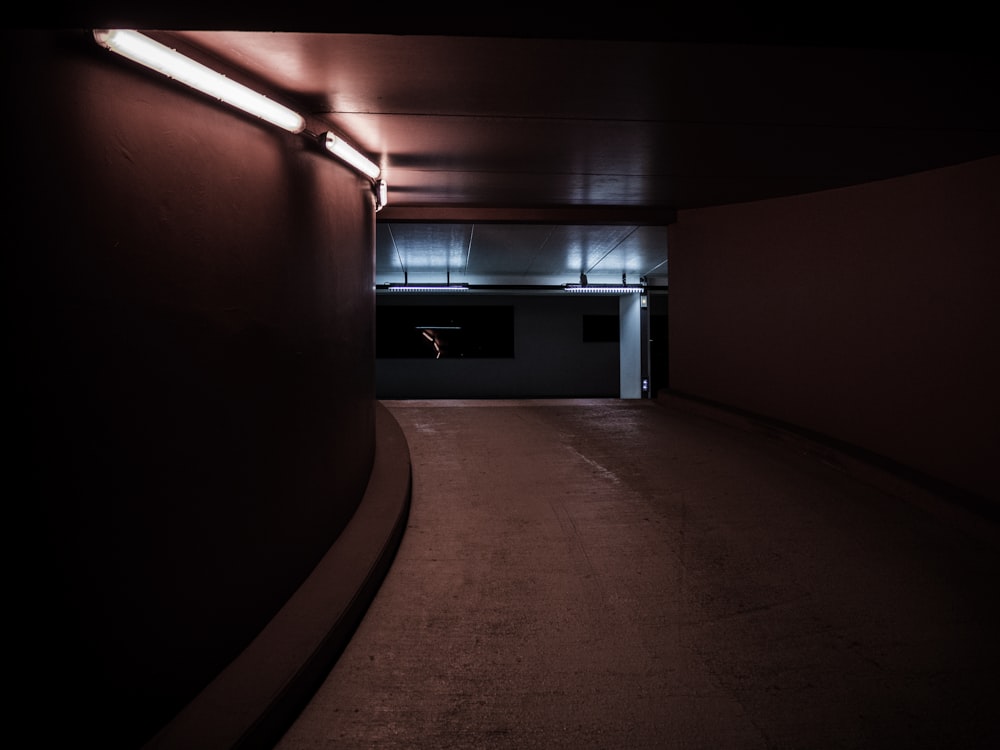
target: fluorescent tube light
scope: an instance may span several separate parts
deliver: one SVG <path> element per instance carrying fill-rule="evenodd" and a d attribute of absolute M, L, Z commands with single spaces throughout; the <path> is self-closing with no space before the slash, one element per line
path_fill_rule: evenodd
<path fill-rule="evenodd" d="M 387 291 L 396 292 L 446 292 L 469 291 L 469 284 L 393 284 L 391 283 L 386 286 Z"/>
<path fill-rule="evenodd" d="M 305 129 L 305 119 L 296 112 L 144 35 L 132 30 L 94 30 L 94 38 L 99 44 L 120 55 L 293 133 L 298 133 Z"/>
<path fill-rule="evenodd" d="M 638 285 L 613 285 L 591 284 L 565 284 L 563 288 L 566 292 L 619 294 L 628 293 L 638 293 L 643 291 L 643 287 Z"/>
<path fill-rule="evenodd" d="M 325 146 L 329 151 L 373 180 L 378 180 L 381 171 L 380 167 L 333 133 L 327 132 L 324 140 Z"/>

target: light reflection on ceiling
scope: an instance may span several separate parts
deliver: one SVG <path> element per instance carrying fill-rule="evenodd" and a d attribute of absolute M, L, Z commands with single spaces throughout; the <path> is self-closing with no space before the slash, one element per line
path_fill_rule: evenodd
<path fill-rule="evenodd" d="M 376 284 L 403 283 L 467 283 L 473 285 L 547 286 L 578 282 L 582 273 L 593 283 L 621 283 L 624 274 L 627 283 L 638 283 L 641 277 L 658 286 L 667 286 L 667 226 L 607 225 L 567 225 L 484 223 L 443 224 L 412 222 L 378 222 L 376 234 Z"/>

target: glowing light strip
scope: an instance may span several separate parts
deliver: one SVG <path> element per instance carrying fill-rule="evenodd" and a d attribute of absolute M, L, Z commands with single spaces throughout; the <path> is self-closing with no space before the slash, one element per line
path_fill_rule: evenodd
<path fill-rule="evenodd" d="M 99 44 L 114 52 L 188 86 L 200 91 L 293 133 L 299 133 L 305 129 L 305 120 L 301 115 L 257 92 L 211 69 L 144 35 L 132 30 L 94 30 L 94 38 Z"/>
<path fill-rule="evenodd" d="M 327 132 L 325 136 L 325 146 L 329 151 L 373 180 L 377 180 L 381 172 L 380 167 L 333 133 Z"/>
<path fill-rule="evenodd" d="M 639 286 L 603 285 L 599 285 L 590 284 L 586 285 L 566 284 L 563 289 L 568 292 L 591 293 L 612 293 L 616 294 L 627 293 L 638 293 L 643 291 L 643 287 Z"/>
<path fill-rule="evenodd" d="M 446 292 L 469 291 L 468 285 L 464 284 L 438 285 L 427 285 L 389 284 L 386 290 L 394 292 Z"/>

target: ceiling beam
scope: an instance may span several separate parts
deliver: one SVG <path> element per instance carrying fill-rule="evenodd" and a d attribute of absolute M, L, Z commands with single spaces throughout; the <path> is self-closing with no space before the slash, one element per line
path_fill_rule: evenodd
<path fill-rule="evenodd" d="M 438 206 L 393 206 L 389 204 L 376 215 L 379 222 L 487 223 L 549 224 L 572 225 L 626 225 L 663 226 L 676 222 L 676 210 L 664 208 L 588 206 L 553 208 L 505 208 Z"/>

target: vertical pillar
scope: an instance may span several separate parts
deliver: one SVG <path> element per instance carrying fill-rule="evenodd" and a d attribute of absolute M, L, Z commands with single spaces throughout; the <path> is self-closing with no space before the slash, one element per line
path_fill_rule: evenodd
<path fill-rule="evenodd" d="M 624 399 L 642 398 L 642 354 L 643 348 L 640 299 L 642 295 L 634 293 L 627 293 L 620 296 L 619 318 L 620 322 L 620 397 Z"/>
<path fill-rule="evenodd" d="M 652 369 L 651 362 L 651 320 L 650 299 L 645 290 L 640 296 L 640 329 L 641 365 L 641 391 L 642 398 L 651 398 Z"/>

